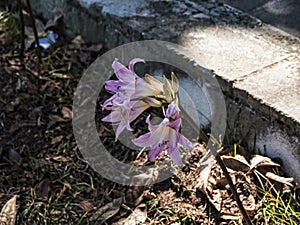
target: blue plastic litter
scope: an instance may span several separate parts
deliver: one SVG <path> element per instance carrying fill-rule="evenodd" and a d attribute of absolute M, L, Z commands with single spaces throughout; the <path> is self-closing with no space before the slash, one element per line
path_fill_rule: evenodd
<path fill-rule="evenodd" d="M 40 47 L 42 47 L 44 49 L 48 49 L 52 44 L 56 43 L 56 41 L 58 38 L 58 34 L 54 33 L 53 31 L 49 30 L 47 36 L 43 38 L 41 38 L 39 39 L 39 43 Z M 35 46 L 36 47 L 37 47 L 36 43 Z"/>

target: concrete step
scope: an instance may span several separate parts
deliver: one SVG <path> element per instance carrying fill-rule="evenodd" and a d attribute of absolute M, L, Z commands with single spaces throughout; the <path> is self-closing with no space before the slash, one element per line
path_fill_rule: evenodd
<path fill-rule="evenodd" d="M 106 47 L 110 49 L 125 43 L 141 40 L 162 40 L 177 43 L 185 47 L 208 69 L 213 71 L 218 79 L 226 98 L 228 123 L 228 133 L 235 131 L 234 135 L 247 138 L 251 142 L 255 142 L 257 148 L 264 149 L 269 156 L 280 157 L 286 169 L 300 182 L 300 126 L 300 58 L 299 53 L 300 42 L 298 38 L 269 25 L 263 23 L 258 19 L 226 5 L 219 4 L 212 0 L 198 2 L 187 0 L 180 1 L 172 0 L 165 1 L 157 0 L 148 0 L 144 1 L 134 0 L 57 0 L 53 1 L 41 0 L 31 0 L 34 10 L 50 20 L 60 13 L 64 15 L 65 25 L 75 33 L 83 36 L 87 41 L 96 42 L 103 42 Z"/>

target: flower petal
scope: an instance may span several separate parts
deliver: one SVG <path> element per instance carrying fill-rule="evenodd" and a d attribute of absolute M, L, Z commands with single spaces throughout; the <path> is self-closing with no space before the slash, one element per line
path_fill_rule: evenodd
<path fill-rule="evenodd" d="M 130 125 L 129 121 L 123 120 L 122 119 L 116 130 L 115 135 L 115 137 L 116 135 L 115 140 L 117 140 L 122 131 L 126 128 L 127 130 L 132 131 L 133 131 L 133 130 Z"/>
<path fill-rule="evenodd" d="M 179 88 L 179 82 L 174 72 L 171 73 L 171 77 L 172 87 L 174 92 L 177 93 Z"/>
<path fill-rule="evenodd" d="M 148 104 L 153 107 L 160 107 L 162 106 L 162 102 L 154 98 L 148 97 L 144 98 L 143 101 L 144 101 Z"/>
<path fill-rule="evenodd" d="M 145 80 L 152 86 L 159 91 L 159 95 L 163 90 L 163 83 L 157 79 L 148 74 L 145 74 Z"/>
<path fill-rule="evenodd" d="M 181 157 L 179 152 L 178 147 L 174 147 L 176 148 L 170 149 L 170 152 L 168 154 L 174 163 L 178 165 L 182 165 L 182 162 Z"/>
<path fill-rule="evenodd" d="M 178 132 L 173 129 L 170 129 L 169 134 L 169 143 L 167 151 L 168 154 L 172 160 L 172 161 L 178 165 L 181 165 L 182 163 L 180 154 L 178 148 Z"/>
<path fill-rule="evenodd" d="M 152 131 L 158 128 L 160 126 L 158 125 L 153 125 L 151 124 L 150 115 L 148 115 L 146 119 L 146 123 L 148 124 L 148 130 L 151 131 Z"/>
<path fill-rule="evenodd" d="M 132 105 L 132 106 L 129 117 L 130 122 L 134 121 L 140 114 L 148 108 L 150 107 L 150 105 L 143 101 L 134 101 Z"/>
<path fill-rule="evenodd" d="M 179 131 L 181 124 L 181 119 L 179 119 L 181 118 L 177 119 L 174 121 L 170 121 L 169 126 L 177 131 Z"/>
<path fill-rule="evenodd" d="M 178 140 L 179 144 L 180 144 L 186 149 L 192 150 L 194 147 L 192 143 L 185 137 L 181 134 L 179 133 L 177 133 L 178 137 Z"/>
<path fill-rule="evenodd" d="M 137 62 L 141 62 L 145 63 L 144 59 L 139 58 L 135 58 L 131 60 L 129 64 L 129 70 L 133 72 L 134 72 L 134 66 Z"/>
<path fill-rule="evenodd" d="M 150 146 L 147 144 L 152 142 L 151 141 L 152 136 L 151 132 L 149 132 L 145 134 L 140 136 L 137 138 L 132 140 L 132 142 L 136 145 L 140 147 L 146 147 Z"/>
<path fill-rule="evenodd" d="M 108 80 L 110 81 L 106 81 L 105 85 L 105 89 L 108 91 L 115 92 L 113 93 L 120 92 L 122 86 L 126 85 L 127 84 L 119 80 Z"/>
<path fill-rule="evenodd" d="M 151 149 L 149 153 L 148 152 L 148 157 L 151 161 L 155 160 L 156 157 L 164 150 L 164 146 L 163 145 L 161 146 L 157 146 Z"/>
<path fill-rule="evenodd" d="M 127 82 L 129 82 L 133 79 L 135 78 L 135 74 L 124 66 L 123 64 L 119 63 L 117 58 L 113 61 L 112 68 L 113 68 L 115 73 L 119 80 Z"/>
<path fill-rule="evenodd" d="M 165 126 L 158 126 L 157 129 L 156 129 L 141 136 L 137 138 L 132 140 L 132 142 L 138 146 L 143 147 L 153 147 L 157 146 L 163 142 L 164 139 L 165 141 L 167 134 L 168 136 L 168 130 L 169 128 Z"/>
<path fill-rule="evenodd" d="M 174 119 L 174 120 L 179 118 L 179 114 L 180 110 L 178 106 L 174 103 L 172 101 L 172 103 L 168 105 L 168 107 L 166 111 L 166 116 L 167 118 L 171 118 Z"/>
<path fill-rule="evenodd" d="M 110 114 L 103 118 L 102 117 L 102 121 L 107 122 L 111 122 L 113 123 L 120 122 L 120 119 L 121 115 L 120 111 L 112 111 Z"/>
<path fill-rule="evenodd" d="M 150 96 L 155 96 L 161 93 L 160 92 L 160 91 L 155 88 L 147 83 L 146 81 L 141 78 L 137 78 L 135 84 L 135 92 L 132 98 L 140 98 Z"/>

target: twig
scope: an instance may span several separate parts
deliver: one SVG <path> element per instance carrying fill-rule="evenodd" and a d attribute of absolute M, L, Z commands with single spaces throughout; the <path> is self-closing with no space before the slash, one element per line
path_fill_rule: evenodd
<path fill-rule="evenodd" d="M 230 176 L 228 171 L 223 161 L 218 153 L 217 154 L 216 152 L 215 157 L 221 168 L 229 185 L 234 198 L 237 203 L 240 210 L 244 218 L 247 225 L 252 225 L 252 223 L 241 201 L 239 197 L 235 187 Z"/>
<path fill-rule="evenodd" d="M 21 26 L 21 40 L 20 57 L 20 58 L 22 62 L 24 58 L 25 42 L 25 32 L 24 17 L 22 11 L 22 7 L 21 0 L 18 0 L 19 14 Z"/>
<path fill-rule="evenodd" d="M 222 170 L 229 185 L 234 198 L 238 205 L 239 209 L 242 214 L 245 221 L 247 225 L 253 225 L 239 197 L 235 187 L 230 176 L 228 171 L 223 161 L 218 153 L 218 151 L 213 147 L 215 146 L 211 146 L 210 150 L 215 157 Z M 181 112 L 184 116 L 185 118 L 190 124 L 195 131 L 195 132 L 199 132 L 199 134 L 203 140 L 207 140 L 204 142 L 208 143 L 208 138 L 207 136 L 202 130 L 186 112 L 181 106 L 180 108 Z"/>
<path fill-rule="evenodd" d="M 30 16 L 31 23 L 34 34 L 36 44 L 37 48 L 37 52 L 39 63 L 40 65 L 42 61 L 41 56 L 40 47 L 39 42 L 38 35 L 35 23 L 34 15 L 33 14 L 31 5 L 30 0 L 26 0 L 26 4 L 27 2 L 28 9 Z"/>

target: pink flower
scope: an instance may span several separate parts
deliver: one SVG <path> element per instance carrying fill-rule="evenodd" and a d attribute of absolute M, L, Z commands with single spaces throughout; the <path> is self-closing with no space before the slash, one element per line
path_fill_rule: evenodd
<path fill-rule="evenodd" d="M 116 103 L 114 103 L 114 105 L 108 108 L 113 111 L 107 116 L 102 119 L 102 121 L 107 122 L 118 124 L 118 126 L 116 130 L 116 141 L 122 131 L 126 128 L 126 129 L 131 131 L 133 130 L 130 125 L 130 123 L 136 119 L 140 114 L 150 106 L 149 104 L 141 100 L 137 101 L 134 101 L 130 102 L 129 100 L 125 100 L 122 104 Z"/>
<path fill-rule="evenodd" d="M 146 122 L 148 125 L 149 132 L 131 141 L 135 144 L 141 147 L 152 147 L 147 157 L 151 160 L 154 160 L 164 149 L 167 153 L 176 164 L 180 165 L 182 162 L 179 151 L 178 149 L 179 145 L 187 149 L 193 149 L 193 146 L 190 141 L 181 134 L 180 135 L 179 129 L 181 124 L 181 120 L 179 116 L 179 110 L 178 106 L 173 103 L 171 103 L 166 111 L 166 116 L 162 122 L 158 125 L 152 125 L 150 121 L 150 115 L 147 117 Z"/>
<path fill-rule="evenodd" d="M 112 110 L 112 111 L 109 115 L 102 119 L 102 121 L 114 123 L 118 125 L 116 132 L 116 141 L 120 133 L 125 129 L 132 131 L 130 124 L 135 119 L 146 109 L 151 106 L 160 107 L 162 103 L 156 99 L 149 97 L 159 94 L 161 91 L 156 87 L 148 83 L 144 80 L 135 74 L 134 69 L 135 63 L 140 62 L 144 62 L 144 59 L 136 58 L 131 60 L 128 68 L 118 62 L 118 59 L 115 59 L 112 65 L 112 69 L 113 68 L 118 80 L 110 80 L 106 82 L 105 87 L 106 90 L 115 94 L 103 103 L 103 109 Z"/>
<path fill-rule="evenodd" d="M 110 80 L 106 82 L 105 89 L 110 92 L 115 94 L 103 103 L 103 108 L 108 109 L 106 108 L 115 104 L 113 103 L 122 103 L 126 100 L 136 100 L 151 96 L 157 95 L 161 92 L 157 88 L 151 85 L 137 75 L 134 71 L 134 67 L 135 63 L 140 62 L 144 62 L 144 60 L 139 58 L 134 58 L 136 59 L 131 60 L 127 69 L 123 64 L 118 62 L 118 59 L 115 59 L 112 65 L 112 69 L 113 68 L 118 80 Z"/>

